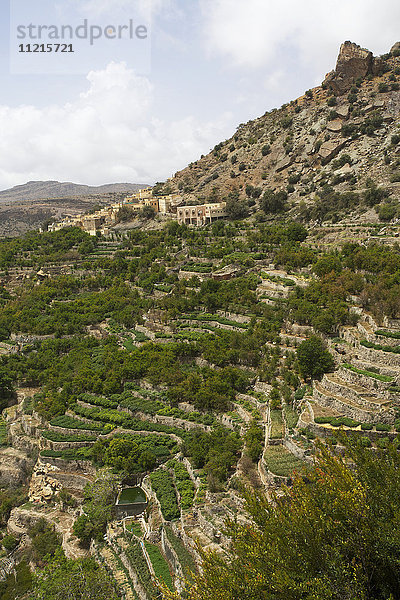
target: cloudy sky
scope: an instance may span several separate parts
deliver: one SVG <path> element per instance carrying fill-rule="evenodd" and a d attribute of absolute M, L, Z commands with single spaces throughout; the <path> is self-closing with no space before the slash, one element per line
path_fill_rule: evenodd
<path fill-rule="evenodd" d="M 95 185 L 120 181 L 146 183 L 164 180 L 209 150 L 218 142 L 231 136 L 238 125 L 298 96 L 307 89 L 319 84 L 327 71 L 334 67 L 340 43 L 349 39 L 369 48 L 377 55 L 388 51 L 394 42 L 400 40 L 400 3 L 396 0 L 278 0 L 65 0 L 0 0 L 0 95 L 0 190 L 32 180 L 54 179 Z M 17 51 L 19 44 L 35 41 L 16 37 L 16 24 L 48 24 L 52 22 L 73 23 L 87 19 L 90 24 L 125 24 L 131 19 L 136 24 L 147 24 L 149 33 L 146 41 L 99 40 L 91 46 L 88 41 L 73 40 L 76 48 L 73 58 L 53 56 L 51 65 L 41 56 L 22 57 Z"/>

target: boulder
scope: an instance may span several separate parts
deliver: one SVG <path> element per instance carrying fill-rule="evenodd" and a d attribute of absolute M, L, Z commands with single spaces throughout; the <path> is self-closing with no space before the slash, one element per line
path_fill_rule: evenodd
<path fill-rule="evenodd" d="M 278 160 L 276 167 L 276 172 L 280 172 L 287 168 L 292 164 L 292 160 L 289 156 L 285 156 L 285 157 Z"/>
<path fill-rule="evenodd" d="M 29 501 L 36 502 L 50 501 L 57 492 L 61 491 L 62 487 L 58 480 L 52 477 L 57 469 L 53 465 L 42 464 L 39 460 L 33 472 L 30 483 L 29 492 Z"/>
<path fill-rule="evenodd" d="M 319 151 L 319 155 L 321 159 L 321 163 L 324 165 L 330 162 L 340 151 L 346 144 L 346 140 L 341 141 L 328 141 L 323 143 Z"/>
<path fill-rule="evenodd" d="M 334 120 L 327 123 L 327 130 L 334 133 L 338 133 L 341 131 L 342 127 L 342 121 L 340 120 Z"/>
<path fill-rule="evenodd" d="M 345 164 L 344 166 L 339 169 L 338 168 L 335 172 L 335 174 L 340 176 L 343 175 L 349 175 L 353 173 L 353 169 L 352 168 L 349 164 Z"/>
<path fill-rule="evenodd" d="M 373 60 L 373 53 L 350 41 L 346 41 L 341 46 L 335 70 L 330 72 L 326 77 L 324 82 L 336 95 L 341 95 L 349 91 L 354 82 L 359 78 L 363 78 L 372 72 Z"/>
<path fill-rule="evenodd" d="M 338 117 L 343 119 L 347 119 L 349 115 L 349 104 L 346 104 L 336 108 L 336 113 Z"/>

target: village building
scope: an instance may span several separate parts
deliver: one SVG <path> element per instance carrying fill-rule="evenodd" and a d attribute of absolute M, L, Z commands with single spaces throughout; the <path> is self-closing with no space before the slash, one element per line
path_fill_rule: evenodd
<path fill-rule="evenodd" d="M 123 206 L 127 206 L 137 214 L 145 207 L 149 206 L 153 208 L 156 214 L 168 216 L 176 219 L 177 206 L 182 202 L 182 196 L 179 194 L 170 194 L 163 196 L 152 196 L 152 188 L 146 188 L 124 198 L 124 200 L 103 208 L 91 214 L 70 216 L 66 217 L 60 221 L 50 224 L 48 228 L 50 232 L 58 231 L 67 227 L 78 227 L 93 236 L 98 233 L 105 234 L 109 233 L 110 228 L 114 226 L 118 221 L 118 213 Z"/>
<path fill-rule="evenodd" d="M 179 224 L 182 224 L 196 226 L 201 226 L 227 217 L 226 206 L 225 202 L 218 203 L 188 206 L 182 206 L 177 208 L 177 219 Z"/>

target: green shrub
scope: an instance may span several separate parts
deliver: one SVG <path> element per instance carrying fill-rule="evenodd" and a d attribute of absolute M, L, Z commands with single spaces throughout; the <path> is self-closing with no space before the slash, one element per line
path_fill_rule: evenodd
<path fill-rule="evenodd" d="M 151 485 L 155 492 L 160 503 L 162 512 L 165 519 L 169 521 L 176 519 L 180 517 L 180 511 L 178 505 L 176 494 L 171 475 L 164 469 L 160 469 L 160 470 L 153 472 L 150 476 Z"/>
<path fill-rule="evenodd" d="M 364 431 L 371 431 L 373 428 L 373 424 L 367 423 L 362 423 L 361 425 L 361 429 Z"/>
<path fill-rule="evenodd" d="M 9 552 L 13 551 L 17 546 L 18 546 L 19 542 L 13 535 L 5 535 L 1 541 L 1 542 L 4 548 Z"/>
<path fill-rule="evenodd" d="M 288 115 L 287 115 L 281 120 L 280 125 L 285 129 L 287 129 L 291 127 L 293 122 L 293 118 Z"/>
<path fill-rule="evenodd" d="M 386 203 L 388 204 L 383 204 L 379 206 L 378 215 L 380 220 L 383 221 L 390 221 L 397 215 L 398 209 L 397 205 L 393 204 L 390 204 Z"/>
<path fill-rule="evenodd" d="M 375 425 L 376 431 L 384 432 L 388 432 L 391 430 L 391 426 L 386 424 L 379 424 L 379 423 Z"/>
<path fill-rule="evenodd" d="M 400 333 L 383 330 L 377 330 L 375 333 L 376 335 L 400 340 Z"/>
<path fill-rule="evenodd" d="M 267 144 L 263 146 L 261 152 L 262 152 L 262 156 L 267 156 L 270 152 L 270 146 L 271 145 Z"/>

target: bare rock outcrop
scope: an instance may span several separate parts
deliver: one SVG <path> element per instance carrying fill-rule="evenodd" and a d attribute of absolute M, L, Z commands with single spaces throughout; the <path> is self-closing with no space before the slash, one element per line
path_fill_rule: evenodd
<path fill-rule="evenodd" d="M 12 447 L 11 447 L 0 450 L 0 486 L 14 488 L 26 483 L 34 463 L 34 460 L 25 453 Z"/>
<path fill-rule="evenodd" d="M 33 472 L 31 479 L 29 493 L 29 500 L 33 502 L 44 502 L 52 500 L 55 494 L 62 489 L 61 483 L 53 476 L 57 468 L 51 465 L 43 464 L 39 461 L 38 461 Z"/>
<path fill-rule="evenodd" d="M 400 42 L 396 42 L 392 47 L 390 51 L 391 54 L 396 53 L 399 51 L 400 51 Z"/>
<path fill-rule="evenodd" d="M 363 78 L 372 73 L 374 60 L 372 52 L 366 49 L 362 48 L 358 45 L 349 41 L 345 41 L 341 46 L 335 70 L 328 73 L 325 79 L 324 84 L 328 86 L 336 95 L 341 95 L 347 92 L 358 78 Z"/>

